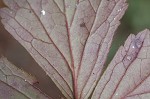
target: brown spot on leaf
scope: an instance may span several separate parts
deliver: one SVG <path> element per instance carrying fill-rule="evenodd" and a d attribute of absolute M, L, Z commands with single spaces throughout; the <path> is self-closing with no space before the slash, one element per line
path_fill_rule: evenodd
<path fill-rule="evenodd" d="M 85 27 L 85 23 L 84 22 L 80 24 L 80 27 Z"/>

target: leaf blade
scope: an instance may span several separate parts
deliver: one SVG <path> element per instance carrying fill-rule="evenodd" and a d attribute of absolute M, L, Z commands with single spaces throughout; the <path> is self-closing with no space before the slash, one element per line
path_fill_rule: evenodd
<path fill-rule="evenodd" d="M 37 1 L 29 0 L 14 0 L 10 1 L 8 0 L 4 0 L 10 9 L 6 8 L 1 10 L 2 21 L 6 28 L 14 37 L 17 40 L 21 43 L 32 56 L 35 60 L 44 70 L 51 78 L 67 98 L 73 98 L 73 94 L 77 98 L 82 98 L 89 97 L 98 79 L 106 59 L 112 40 L 114 33 L 116 29 L 120 23 L 119 21 L 125 11 L 127 7 L 126 0 L 98 1 L 85 0 L 83 1 L 69 1 L 65 0 L 64 2 L 52 0 L 35 0 Z"/>
<path fill-rule="evenodd" d="M 127 8 L 126 0 L 110 1 L 108 1 L 102 0 L 99 6 L 95 15 L 95 18 L 90 29 L 90 33 L 85 44 L 85 46 L 82 56 L 83 54 L 81 61 L 81 66 L 79 68 L 78 80 L 79 90 L 80 96 L 78 97 L 82 98 L 89 97 L 94 87 L 95 86 L 102 71 L 101 71 L 106 60 L 110 47 L 113 37 L 115 31 L 119 25 L 120 23 L 119 21 L 125 12 L 125 11 Z"/>
<path fill-rule="evenodd" d="M 12 2 L 14 2 L 10 4 L 10 1 L 5 0 L 5 3 L 12 9 L 2 9 L 1 11 L 1 15 L 3 18 L 2 22 L 5 24 L 5 27 L 27 50 L 33 57 L 36 61 L 46 72 L 52 79 L 61 90 L 62 88 L 62 92 L 68 96 L 66 97 L 72 97 L 72 81 L 70 68 L 71 68 L 69 64 L 70 56 L 66 53 L 71 53 L 67 51 L 69 51 L 68 44 L 66 41 L 68 40 L 66 34 L 65 35 L 63 31 L 66 31 L 64 26 L 60 31 L 63 30 L 61 34 L 66 36 L 66 40 L 65 38 L 62 45 L 59 39 L 61 40 L 58 35 L 47 34 L 50 32 L 46 32 L 50 30 L 46 30 L 48 27 L 46 29 L 42 23 L 43 21 L 44 19 L 39 19 L 40 15 L 35 11 L 42 11 L 39 9 L 35 7 L 37 7 L 36 4 L 39 4 L 39 1 L 30 1 L 31 5 L 31 6 L 28 4 L 30 3 L 25 0 L 15 2 L 14 0 Z M 56 38 L 56 41 L 52 41 L 51 36 Z M 36 45 L 39 44 L 44 45 L 43 48 L 39 47 L 41 45 Z M 62 48 L 62 46 L 64 43 L 66 47 Z M 24 2 L 24 5 L 21 5 L 21 2 Z M 61 61 L 58 61 L 56 64 L 56 59 Z M 56 15 L 58 10 L 56 8 Z M 47 52 L 51 53 L 49 54 L 45 53 Z M 66 62 L 66 56 L 68 60 Z M 42 4 L 48 4 L 46 3 L 42 2 L 44 3 Z M 47 47 L 52 47 L 50 48 L 45 48 Z M 60 79 L 61 80 L 56 80 L 56 79 Z M 57 47 L 56 45 L 55 43 L 57 43 Z M 9 5 L 14 4 L 11 6 Z M 55 20 L 56 22 L 58 21 L 56 20 Z M 46 21 L 44 21 L 44 22 L 48 22 Z M 15 28 L 14 26 L 15 23 Z M 56 31 L 57 29 L 54 30 Z M 55 32 L 53 33 L 56 34 Z M 59 65 L 59 69 L 58 67 Z M 60 74 L 61 72 L 61 76 Z M 67 93 L 66 91 L 67 89 Z"/>
<path fill-rule="evenodd" d="M 93 94 L 92 99 L 99 98 L 109 98 L 113 99 L 128 98 L 132 98 L 134 99 L 136 96 L 136 94 L 134 98 L 134 95 L 130 97 L 130 92 L 132 95 L 132 90 L 137 90 L 136 86 L 137 86 L 141 83 L 145 82 L 144 79 L 147 79 L 149 76 L 150 71 L 149 66 L 149 62 L 148 64 L 149 59 L 147 56 L 146 60 L 144 57 L 146 57 L 147 54 L 142 55 L 141 52 L 142 54 L 144 49 L 145 51 L 144 53 L 147 53 L 146 50 L 149 46 L 148 41 L 149 43 L 149 38 L 150 32 L 149 30 L 145 30 L 141 32 L 135 37 L 134 35 L 130 35 L 126 41 L 123 48 L 123 46 L 122 45 L 119 49 L 112 61 L 109 65 L 98 84 Z M 145 87 L 144 83 L 139 90 L 144 93 L 144 91 L 142 88 L 142 87 L 145 88 Z M 140 44 L 139 48 L 134 44 Z M 128 58 L 127 56 L 130 56 L 130 54 L 132 58 Z M 141 41 L 140 43 L 136 41 L 138 40 L 137 39 Z M 124 61 L 124 60 L 128 60 L 129 61 Z M 145 89 L 148 90 L 149 90 L 149 88 Z M 149 81 L 147 84 L 149 85 Z M 148 44 L 147 45 L 147 46 L 144 45 Z M 142 61 L 143 60 L 143 63 Z M 145 63 L 144 61 L 145 60 Z M 129 97 L 128 96 L 129 94 Z"/>
<path fill-rule="evenodd" d="M 52 98 L 47 96 L 39 90 L 34 87 L 33 88 L 33 83 L 37 82 L 35 78 L 25 72 L 21 70 L 16 67 L 11 63 L 4 57 L 2 56 L 0 59 L 0 97 L 3 98 L 8 99 L 12 98 L 14 99 L 18 98 L 29 99 L 29 98 L 36 99 L 34 98 L 41 99 L 52 99 Z"/>

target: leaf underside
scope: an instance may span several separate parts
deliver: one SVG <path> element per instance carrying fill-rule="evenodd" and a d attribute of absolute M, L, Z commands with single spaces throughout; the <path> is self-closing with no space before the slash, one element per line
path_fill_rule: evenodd
<path fill-rule="evenodd" d="M 67 99 L 86 99 L 91 96 L 92 99 L 109 99 L 130 98 L 145 97 L 143 96 L 139 96 L 140 91 L 147 94 L 148 90 L 144 91 L 146 90 L 141 87 L 148 83 L 147 78 L 148 80 L 149 70 L 148 65 L 150 65 L 149 61 L 150 53 L 148 49 L 150 44 L 149 37 L 149 30 L 146 30 L 140 33 L 136 36 L 130 35 L 126 42 L 124 46 L 121 46 L 114 58 L 104 73 L 100 78 L 111 44 L 115 31 L 120 24 L 120 20 L 128 6 L 125 0 L 58 0 L 3 0 L 8 7 L 0 10 L 0 14 L 2 18 L 2 22 L 9 33 L 17 40 L 22 44 L 35 60 L 43 69 L 47 74 L 51 78 Z M 128 85 L 124 85 L 128 82 Z"/>
<path fill-rule="evenodd" d="M 4 57 L 2 56 L 0 59 L 0 98 L 3 99 L 50 99 L 52 98 L 48 97 L 39 91 L 39 90 L 32 86 L 36 81 L 36 79 L 30 75 L 26 73 L 19 69 L 11 63 Z"/>
<path fill-rule="evenodd" d="M 136 36 L 132 34 L 129 36 L 124 45 L 119 48 L 111 63 L 110 63 L 108 67 L 105 71 L 97 85 L 95 89 L 93 94 L 92 99 L 149 99 L 150 97 L 150 52 L 150 31 L 146 29 L 146 30 L 143 31 L 137 34 Z"/>

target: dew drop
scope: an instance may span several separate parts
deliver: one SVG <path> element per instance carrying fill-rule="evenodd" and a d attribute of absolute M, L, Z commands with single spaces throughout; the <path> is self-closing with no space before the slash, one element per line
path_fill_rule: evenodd
<path fill-rule="evenodd" d="M 139 40 L 136 40 L 135 46 L 136 44 L 137 48 L 140 48 L 142 44 L 143 43 Z"/>
<path fill-rule="evenodd" d="M 27 81 L 25 78 L 25 83 Z"/>
<path fill-rule="evenodd" d="M 42 10 L 41 13 L 43 15 L 47 14 L 46 13 L 45 10 Z"/>
<path fill-rule="evenodd" d="M 114 94 L 117 96 L 118 96 L 118 93 Z"/>
<path fill-rule="evenodd" d="M 118 12 L 119 12 L 123 9 L 119 9 Z"/>
<path fill-rule="evenodd" d="M 135 47 L 133 44 L 132 48 L 134 49 Z"/>
<path fill-rule="evenodd" d="M 128 59 L 126 60 L 131 60 L 133 58 L 130 56 L 125 57 Z"/>

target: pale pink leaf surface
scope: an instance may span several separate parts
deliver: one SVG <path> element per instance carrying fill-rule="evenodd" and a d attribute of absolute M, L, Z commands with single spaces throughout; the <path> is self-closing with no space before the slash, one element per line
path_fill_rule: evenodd
<path fill-rule="evenodd" d="M 126 41 L 124 45 L 120 47 L 112 61 L 102 76 L 95 89 L 93 94 L 92 99 L 149 99 L 150 97 L 150 31 L 146 29 L 138 34 L 136 36 L 131 34 Z"/>
<path fill-rule="evenodd" d="M 8 0 L 5 0 L 5 2 L 11 9 L 4 8 L 1 12 L 1 16 L 5 18 L 5 19 L 1 21 L 5 24 L 5 26 L 10 33 L 21 43 L 39 64 L 44 70 L 51 78 L 60 89 L 61 90 L 63 90 L 63 94 L 68 97 L 72 97 L 72 84 L 71 71 L 69 66 L 71 66 L 69 46 L 65 20 L 65 18 L 63 14 L 60 10 L 55 2 L 49 0 L 45 1 L 37 0 L 28 0 L 30 1 L 22 0 L 18 0 L 17 2 L 13 0 L 12 1 Z M 46 11 L 46 15 L 43 15 L 41 11 Z"/>
<path fill-rule="evenodd" d="M 18 99 L 16 98 L 21 99 L 50 99 L 50 97 L 48 97 L 36 88 L 32 86 L 36 81 L 36 79 L 22 70 L 19 69 L 11 63 L 4 57 L 2 56 L 0 59 L 0 98 L 3 99 Z"/>
<path fill-rule="evenodd" d="M 77 99 L 81 99 L 89 97 L 95 86 L 97 82 L 102 71 L 103 66 L 106 60 L 115 30 L 116 30 L 120 23 L 119 21 L 125 12 L 127 8 L 126 0 L 4 0 L 5 4 L 10 8 L 5 8 L 1 9 L 0 13 L 2 18 L 2 22 L 6 28 L 14 38 L 20 42 L 49 76 L 68 99 L 74 97 Z"/>

